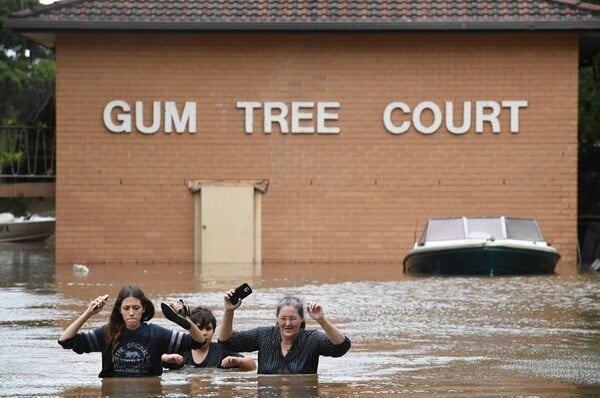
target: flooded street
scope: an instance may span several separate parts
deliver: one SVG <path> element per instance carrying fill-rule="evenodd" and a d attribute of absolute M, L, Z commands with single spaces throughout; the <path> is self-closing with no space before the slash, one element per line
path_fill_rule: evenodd
<path fill-rule="evenodd" d="M 174 264 L 89 265 L 89 273 L 73 272 L 72 264 L 55 266 L 52 241 L 42 243 L 0 245 L 0 361 L 0 397 L 95 397 L 108 396 L 183 397 L 187 396 L 278 397 L 362 397 L 366 396 L 449 397 L 600 397 L 600 276 L 577 274 L 563 263 L 558 275 L 534 277 L 446 277 L 416 278 L 403 275 L 401 264 L 377 265 L 268 264 L 257 267 L 198 267 Z M 139 284 L 158 309 L 161 302 L 182 298 L 194 305 L 203 305 L 213 310 L 220 323 L 224 291 L 244 281 L 249 283 L 255 291 L 235 314 L 234 329 L 275 324 L 275 305 L 283 295 L 296 295 L 306 300 L 317 299 L 324 307 L 326 316 L 352 340 L 352 349 L 342 358 L 321 358 L 318 376 L 259 376 L 254 372 L 207 370 L 167 371 L 161 378 L 99 380 L 100 353 L 78 355 L 59 346 L 56 341 L 62 330 L 82 312 L 92 298 L 105 293 L 110 293 L 109 309 L 121 285 L 130 282 Z M 87 323 L 84 329 L 104 324 L 110 311 L 106 309 Z M 157 308 L 157 316 L 151 321 L 170 328 L 178 327 L 167 321 Z M 319 327 L 314 321 L 308 319 L 307 328 Z"/>

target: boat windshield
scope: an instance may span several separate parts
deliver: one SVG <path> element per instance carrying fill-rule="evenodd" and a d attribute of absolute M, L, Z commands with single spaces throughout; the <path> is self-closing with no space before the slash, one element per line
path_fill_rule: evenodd
<path fill-rule="evenodd" d="M 509 239 L 523 240 L 544 242 L 544 238 L 537 222 L 535 219 L 506 218 L 506 223 L 507 235 Z"/>
<path fill-rule="evenodd" d="M 532 219 L 501 217 L 453 217 L 451 218 L 433 218 L 429 220 L 423 235 L 418 243 L 423 244 L 426 242 L 437 241 L 469 239 L 487 239 L 491 240 L 500 239 L 510 239 L 532 241 L 545 241 L 536 220 Z"/>
<path fill-rule="evenodd" d="M 480 218 L 467 218 L 467 231 L 466 235 L 468 238 L 479 239 L 503 238 L 505 235 L 503 231 L 503 220 L 499 217 L 482 217 Z"/>
<path fill-rule="evenodd" d="M 446 240 L 465 239 L 463 219 L 461 218 L 448 218 L 446 219 L 431 219 L 428 221 L 426 239 L 428 241 L 439 241 Z"/>

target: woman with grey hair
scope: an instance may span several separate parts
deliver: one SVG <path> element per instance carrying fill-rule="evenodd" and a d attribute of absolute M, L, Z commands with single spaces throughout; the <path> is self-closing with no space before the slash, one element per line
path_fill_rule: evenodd
<path fill-rule="evenodd" d="M 280 300 L 276 310 L 277 322 L 276 326 L 259 327 L 245 331 L 233 331 L 233 319 L 234 311 L 243 303 L 240 299 L 234 306 L 229 299 L 234 292 L 234 288 L 224 296 L 224 314 L 219 336 L 219 342 L 225 345 L 228 349 L 240 352 L 258 351 L 258 374 L 316 374 L 320 356 L 341 357 L 351 348 L 351 341 L 343 334 L 326 318 L 322 307 L 318 302 L 310 301 L 306 303 L 306 309 L 310 317 L 318 323 L 323 330 L 305 330 L 304 306 L 301 300 L 295 297 L 285 297 Z"/>

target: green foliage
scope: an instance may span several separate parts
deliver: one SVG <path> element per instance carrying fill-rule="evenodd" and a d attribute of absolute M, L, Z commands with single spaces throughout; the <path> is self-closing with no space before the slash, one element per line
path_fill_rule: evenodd
<path fill-rule="evenodd" d="M 18 59 L 26 58 L 26 54 L 27 50 L 35 52 L 31 55 L 35 58 L 38 58 L 49 52 L 46 49 L 38 45 L 32 45 L 31 41 L 20 35 L 18 35 L 6 30 L 2 27 L 0 34 L 0 59 L 6 58 L 8 49 L 14 51 L 14 56 Z M 8 17 L 10 13 L 34 6 L 39 4 L 39 0 L 2 0 L 0 3 L 0 22 L 3 24 L 4 19 Z"/>
<path fill-rule="evenodd" d="M 52 102 L 55 78 L 55 63 L 52 51 L 22 36 L 4 29 L 3 22 L 11 12 L 34 6 L 39 4 L 39 0 L 0 0 L 0 22 L 2 26 L 0 34 L 0 125 L 34 124 L 50 125 L 54 124 L 54 117 L 42 112 L 49 106 L 54 106 Z M 49 120 L 43 120 L 44 116 Z"/>
<path fill-rule="evenodd" d="M 7 165 L 20 162 L 24 157 L 25 156 L 25 152 L 21 151 L 10 153 L 12 152 L 4 152 L 0 158 L 0 165 Z"/>

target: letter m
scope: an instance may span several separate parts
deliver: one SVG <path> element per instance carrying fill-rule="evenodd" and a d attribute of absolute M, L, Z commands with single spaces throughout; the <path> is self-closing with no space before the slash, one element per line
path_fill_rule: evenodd
<path fill-rule="evenodd" d="M 165 133 L 171 133 L 173 130 L 173 125 L 175 125 L 175 132 L 180 133 L 184 133 L 186 130 L 186 126 L 188 126 L 188 130 L 190 134 L 196 133 L 196 101 L 187 101 L 184 106 L 183 111 L 181 116 L 179 115 L 175 101 L 165 101 Z"/>

